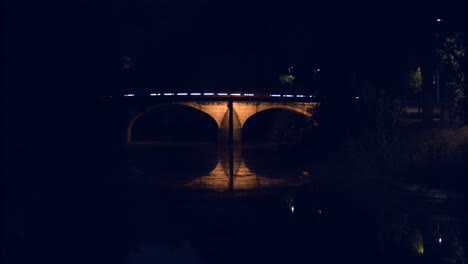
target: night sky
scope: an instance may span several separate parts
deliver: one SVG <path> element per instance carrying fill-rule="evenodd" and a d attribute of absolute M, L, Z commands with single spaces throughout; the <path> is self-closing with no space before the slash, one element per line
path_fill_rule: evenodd
<path fill-rule="evenodd" d="M 78 89 L 88 85 L 99 86 L 92 88 L 102 94 L 119 92 L 123 90 L 156 89 L 197 90 L 201 89 L 228 90 L 248 90 L 267 89 L 278 84 L 278 75 L 287 73 L 287 67 L 293 66 L 298 84 L 307 87 L 313 86 L 313 67 L 319 67 L 323 78 L 336 79 L 336 75 L 341 76 L 367 74 L 380 68 L 385 71 L 403 68 L 425 56 L 435 25 L 435 19 L 441 17 L 453 28 L 460 29 L 463 22 L 463 1 L 393 1 L 388 3 L 356 1 L 139 1 L 121 1 L 55 1 L 10 1 L 10 6 L 7 10 L 7 65 L 16 73 L 26 71 L 30 81 L 44 78 L 44 86 L 51 86 L 52 82 L 67 83 L 74 78 L 73 85 Z M 131 58 L 130 69 L 124 69 L 125 57 Z"/>

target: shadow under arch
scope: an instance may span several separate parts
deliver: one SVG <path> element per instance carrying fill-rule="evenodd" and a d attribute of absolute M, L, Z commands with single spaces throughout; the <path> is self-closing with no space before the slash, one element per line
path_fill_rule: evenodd
<path fill-rule="evenodd" d="M 182 103 L 166 103 L 151 106 L 133 117 L 128 124 L 127 129 L 127 143 L 162 142 L 208 142 L 217 143 L 218 135 L 219 126 L 215 119 L 208 113 L 189 105 Z M 150 133 L 154 133 L 153 139 L 148 139 Z"/>
<path fill-rule="evenodd" d="M 286 108 L 274 107 L 276 108 L 271 108 L 260 111 L 250 116 L 244 123 L 242 127 L 242 140 L 243 144 L 284 143 L 297 143 L 302 139 L 302 135 L 307 126 L 314 125 L 313 121 L 309 120 L 310 117 L 304 113 L 290 108 Z"/>

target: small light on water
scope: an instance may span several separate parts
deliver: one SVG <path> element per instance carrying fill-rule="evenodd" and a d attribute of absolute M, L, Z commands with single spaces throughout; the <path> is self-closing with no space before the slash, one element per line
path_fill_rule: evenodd
<path fill-rule="evenodd" d="M 438 240 L 439 244 L 443 243 L 442 242 L 442 238 L 440 236 Z"/>
<path fill-rule="evenodd" d="M 317 210 L 317 211 L 320 215 L 322 212 L 321 210 Z"/>

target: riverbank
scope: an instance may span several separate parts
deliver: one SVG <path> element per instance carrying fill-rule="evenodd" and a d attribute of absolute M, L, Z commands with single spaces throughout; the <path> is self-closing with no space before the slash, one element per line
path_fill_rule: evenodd
<path fill-rule="evenodd" d="M 439 190 L 436 192 L 445 194 L 440 196 L 452 196 L 459 197 L 464 191 L 464 173 L 468 150 L 468 126 L 456 129 L 448 129 L 440 128 L 436 122 L 430 127 L 425 127 L 421 122 L 412 120 L 404 120 L 392 141 L 384 146 L 366 144 L 360 139 L 351 139 L 346 141 L 336 149 L 328 151 L 324 151 L 317 161 L 310 162 L 310 169 L 326 180 L 345 182 L 351 186 L 365 181 L 382 182 L 389 182 L 405 188 L 410 188 L 422 190 Z M 316 155 L 315 150 L 307 148 L 305 155 Z"/>

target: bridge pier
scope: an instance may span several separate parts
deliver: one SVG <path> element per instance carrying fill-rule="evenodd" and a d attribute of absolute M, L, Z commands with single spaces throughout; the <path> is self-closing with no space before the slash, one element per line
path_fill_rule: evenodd
<path fill-rule="evenodd" d="M 241 144 L 241 136 L 242 128 L 239 119 L 238 114 L 236 113 L 234 105 L 236 103 L 229 101 L 227 105 L 228 106 L 220 125 L 219 126 L 218 139 L 219 137 L 218 144 Z"/>

